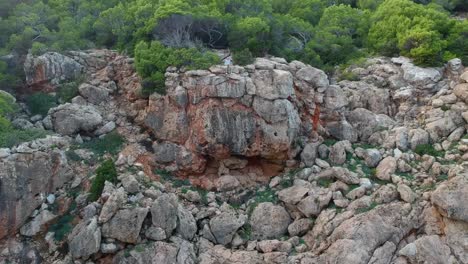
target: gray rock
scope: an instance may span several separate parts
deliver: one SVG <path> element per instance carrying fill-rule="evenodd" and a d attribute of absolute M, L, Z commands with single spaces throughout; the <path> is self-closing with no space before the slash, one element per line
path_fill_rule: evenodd
<path fill-rule="evenodd" d="M 166 232 L 166 236 L 169 237 L 171 236 L 173 231 L 177 226 L 177 220 L 178 206 L 177 197 L 173 194 L 163 194 L 155 200 L 151 208 L 152 222 L 153 226 L 162 228 Z"/>
<path fill-rule="evenodd" d="M 214 237 L 216 241 L 215 242 L 224 245 L 228 245 L 232 240 L 234 235 L 238 229 L 244 225 L 247 219 L 246 215 L 238 215 L 233 211 L 227 211 L 213 217 L 210 221 L 210 226 L 211 232 Z"/>
<path fill-rule="evenodd" d="M 106 223 L 102 226 L 102 236 L 107 237 L 114 238 L 120 241 L 127 243 L 136 243 L 138 240 L 139 234 L 144 220 L 148 212 L 148 208 L 135 208 L 131 209 L 124 209 L 120 210 L 113 216 L 111 220 Z"/>
<path fill-rule="evenodd" d="M 99 216 L 99 221 L 100 223 L 104 223 L 110 220 L 112 217 L 117 211 L 117 210 L 123 206 L 127 200 L 127 195 L 122 187 L 113 192 L 104 204 L 102 208 L 101 212 Z"/>
<path fill-rule="evenodd" d="M 332 192 L 327 189 L 317 188 L 310 191 L 308 196 L 303 199 L 298 203 L 297 208 L 302 213 L 307 217 L 318 216 L 322 210 L 324 208 L 328 205 L 331 200 L 332 196 Z"/>
<path fill-rule="evenodd" d="M 46 224 L 55 219 L 57 216 L 47 210 L 42 210 L 33 220 L 21 227 L 20 231 L 21 235 L 27 236 L 31 237 L 34 236 L 42 230 Z"/>
<path fill-rule="evenodd" d="M 382 155 L 381 155 L 379 150 L 375 149 L 367 149 L 365 152 L 365 154 L 364 159 L 367 166 L 372 167 L 372 168 L 377 166 L 381 160 L 382 159 Z"/>
<path fill-rule="evenodd" d="M 252 214 L 250 220 L 250 224 L 252 228 L 252 239 L 271 239 L 278 238 L 285 234 L 290 223 L 291 219 L 287 211 L 283 207 L 273 204 L 269 202 L 265 202 L 257 205 Z"/>
<path fill-rule="evenodd" d="M 461 221 L 468 222 L 468 203 L 465 201 L 468 201 L 468 177 L 464 171 L 462 174 L 451 179 L 447 182 L 442 183 L 432 194 L 431 200 L 434 205 L 438 208 L 442 215 L 452 219 Z"/>
<path fill-rule="evenodd" d="M 140 191 L 140 187 L 138 182 L 134 176 L 132 175 L 127 175 L 129 176 L 122 177 L 121 180 L 123 186 L 126 192 L 133 194 L 138 192 Z"/>
<path fill-rule="evenodd" d="M 98 87 L 85 83 L 84 83 L 79 86 L 79 91 L 80 95 L 84 97 L 89 102 L 97 105 L 103 102 L 104 102 L 108 101 L 109 97 L 109 92 L 108 90 L 104 88 Z"/>
<path fill-rule="evenodd" d="M 286 71 L 280 70 L 256 70 L 252 76 L 252 79 L 256 87 L 256 95 L 266 99 L 272 100 L 279 99 L 285 99 L 294 94 L 293 83 L 293 78 L 291 73 Z"/>
<path fill-rule="evenodd" d="M 423 68 L 416 66 L 411 63 L 404 63 L 401 67 L 403 71 L 403 78 L 410 83 L 420 88 L 427 88 L 431 89 L 430 85 L 432 85 L 439 81 L 442 77 L 441 73 L 438 69 L 432 68 Z"/>
<path fill-rule="evenodd" d="M 177 231 L 181 236 L 183 238 L 187 240 L 192 240 L 194 237 L 196 233 L 197 229 L 197 224 L 191 212 L 187 210 L 181 205 L 179 204 L 177 213 L 178 219 Z"/>
<path fill-rule="evenodd" d="M 391 178 L 391 174 L 395 173 L 397 165 L 396 160 L 394 157 L 389 156 L 382 160 L 379 164 L 376 169 L 376 177 L 379 179 L 389 181 Z"/>
<path fill-rule="evenodd" d="M 312 226 L 312 222 L 310 219 L 306 218 L 302 218 L 297 220 L 296 220 L 288 226 L 288 232 L 290 236 L 301 236 L 305 234 Z"/>
<path fill-rule="evenodd" d="M 101 230 L 98 225 L 96 216 L 92 219 L 80 222 L 77 226 L 74 227 L 73 231 L 69 234 L 68 239 L 69 243 L 69 249 L 72 256 L 74 259 L 80 258 L 87 259 L 93 254 L 98 252 L 100 248 L 101 240 Z"/>
<path fill-rule="evenodd" d="M 32 123 L 25 119 L 21 118 L 16 118 L 18 119 L 14 119 L 11 124 L 12 124 L 13 127 L 17 129 L 24 130 L 33 128 L 35 126 Z"/>
<path fill-rule="evenodd" d="M 215 183 L 216 189 L 219 191 L 230 191 L 235 189 L 239 187 L 240 186 L 240 182 L 238 181 L 236 177 L 229 175 L 225 175 L 220 177 L 215 181 Z"/>
<path fill-rule="evenodd" d="M 29 53 L 24 64 L 26 80 L 27 84 L 30 85 L 48 83 L 55 85 L 67 80 L 74 80 L 84 72 L 84 67 L 73 59 L 72 58 L 56 52 L 48 52 L 40 56 L 34 57 Z"/>
<path fill-rule="evenodd" d="M 408 203 L 413 203 L 416 198 L 416 196 L 409 186 L 403 184 L 399 184 L 397 187 L 397 191 L 398 191 L 402 200 Z"/>
<path fill-rule="evenodd" d="M 344 144 L 340 143 L 342 142 L 337 142 L 331 147 L 330 148 L 330 152 L 329 157 L 331 164 L 336 165 L 341 165 L 345 163 L 346 161 L 346 150 Z"/>
<path fill-rule="evenodd" d="M 309 189 L 302 186 L 301 186 L 296 185 L 282 190 L 278 193 L 278 198 L 282 201 L 288 204 L 294 205 L 301 201 L 304 196 L 309 192 Z"/>
<path fill-rule="evenodd" d="M 112 243 L 102 243 L 101 246 L 101 252 L 105 254 L 112 254 L 117 252 L 118 250 L 118 248 L 116 244 Z"/>
<path fill-rule="evenodd" d="M 296 72 L 296 76 L 297 78 L 310 84 L 315 88 L 324 88 L 328 86 L 329 85 L 329 81 L 327 75 L 321 70 L 308 66 L 301 69 Z"/>
<path fill-rule="evenodd" d="M 95 131 L 95 135 L 98 136 L 107 134 L 114 130 L 116 127 L 116 125 L 114 121 L 110 121 L 100 128 Z"/>
<path fill-rule="evenodd" d="M 410 130 L 409 135 L 410 146 L 413 151 L 415 150 L 418 145 L 428 144 L 429 142 L 429 133 L 422 129 L 419 128 L 417 129 Z"/>
<path fill-rule="evenodd" d="M 301 154 L 301 161 L 304 162 L 305 165 L 309 167 L 313 166 L 317 157 L 318 151 L 319 146 L 321 145 L 320 142 L 312 142 L 314 143 L 310 143 L 306 144 Z"/>
<path fill-rule="evenodd" d="M 164 229 L 157 227 L 152 226 L 148 228 L 145 233 L 145 236 L 149 239 L 157 241 L 165 240 L 167 237 L 165 232 Z"/>
<path fill-rule="evenodd" d="M 87 132 L 92 132 L 101 124 L 103 120 L 101 115 L 98 110 L 91 106 L 88 106 L 72 104 L 67 103 L 51 109 L 49 112 L 51 116 L 53 126 L 55 131 L 63 135 L 71 135 L 78 132 L 82 131 Z"/>

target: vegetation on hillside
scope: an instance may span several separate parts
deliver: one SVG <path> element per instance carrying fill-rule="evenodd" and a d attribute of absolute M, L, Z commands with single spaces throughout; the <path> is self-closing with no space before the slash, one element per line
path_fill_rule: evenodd
<path fill-rule="evenodd" d="M 267 54 L 284 57 L 289 60 L 298 59 L 324 69 L 331 69 L 336 65 L 370 54 L 380 54 L 392 56 L 401 54 L 415 59 L 416 63 L 424 65 L 438 65 L 450 58 L 459 57 L 468 65 L 468 21 L 452 18 L 451 12 L 466 12 L 467 6 L 464 0 L 259 0 L 110 0 L 103 1 L 81 0 L 57 0 L 21 1 L 8 0 L 0 2 L 0 58 L 0 88 L 14 85 L 18 71 L 13 67 L 6 67 L 5 55 L 13 55 L 21 58 L 30 51 L 36 55 L 44 52 L 106 47 L 114 48 L 136 57 L 137 70 L 145 79 L 148 94 L 162 85 L 163 74 L 167 65 L 184 66 L 191 68 L 204 68 L 218 61 L 208 49 L 219 48 L 229 48 L 240 63 L 249 63 L 251 56 L 261 56 Z"/>

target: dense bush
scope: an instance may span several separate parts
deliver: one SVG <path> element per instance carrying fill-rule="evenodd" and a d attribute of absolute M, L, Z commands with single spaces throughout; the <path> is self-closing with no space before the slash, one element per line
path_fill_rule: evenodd
<path fill-rule="evenodd" d="M 216 54 L 207 51 L 205 52 L 200 51 L 195 48 L 175 48 L 167 47 L 157 41 L 152 41 L 151 43 L 141 42 L 135 47 L 135 60 L 137 72 L 146 80 L 143 85 L 144 93 L 147 94 L 156 91 L 163 94 L 164 92 L 164 73 L 169 66 L 184 67 L 187 69 L 208 69 L 211 65 L 219 63 L 220 59 Z"/>
<path fill-rule="evenodd" d="M 106 181 L 113 183 L 117 183 L 117 171 L 114 162 L 111 160 L 105 160 L 96 170 L 96 175 L 93 181 L 90 189 L 90 193 L 89 200 L 92 201 L 96 201 L 101 195 Z"/>
<path fill-rule="evenodd" d="M 43 116 L 47 115 L 49 109 L 54 107 L 57 106 L 56 97 L 45 93 L 40 92 L 32 95 L 27 98 L 26 103 L 28 107 L 28 108 L 33 115 L 39 114 Z"/>
<path fill-rule="evenodd" d="M 249 49 L 245 49 L 243 50 L 234 52 L 233 57 L 234 63 L 240 65 L 246 65 L 250 64 L 254 62 L 254 58 L 252 54 Z"/>

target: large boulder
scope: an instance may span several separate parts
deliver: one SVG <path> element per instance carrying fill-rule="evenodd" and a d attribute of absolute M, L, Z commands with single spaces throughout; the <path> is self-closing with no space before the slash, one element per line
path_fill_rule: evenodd
<path fill-rule="evenodd" d="M 139 234 L 144 220 L 148 212 L 148 208 L 135 208 L 133 209 L 124 209 L 117 212 L 110 221 L 104 224 L 102 228 L 102 233 L 103 237 L 115 238 L 120 241 L 128 243 L 136 243 L 138 240 Z"/>
<path fill-rule="evenodd" d="M 287 232 L 288 227 L 291 222 L 291 219 L 287 211 L 282 207 L 278 205 L 275 205 L 269 202 L 265 202 L 257 205 L 253 211 L 250 220 L 250 224 L 252 228 L 252 237 L 255 239 L 270 239 L 279 238 Z"/>
<path fill-rule="evenodd" d="M 68 236 L 69 246 L 70 253 L 72 254 L 73 258 L 80 258 L 87 259 L 93 254 L 98 252 L 100 248 L 101 238 L 101 229 L 98 225 L 97 219 L 95 216 L 94 218 L 80 222 L 72 231 Z"/>
<path fill-rule="evenodd" d="M 76 133 L 83 132 L 91 132 L 97 129 L 99 125 L 103 122 L 103 118 L 97 109 L 92 106 L 73 104 L 68 103 L 49 110 L 54 130 L 58 133 L 64 135 L 72 135 Z"/>
<path fill-rule="evenodd" d="M 216 240 L 215 243 L 225 245 L 229 244 L 232 240 L 234 235 L 239 228 L 243 226 L 247 219 L 247 216 L 243 215 L 237 215 L 234 210 L 223 212 L 221 214 L 217 215 L 210 220 L 210 226 L 211 232 Z"/>
<path fill-rule="evenodd" d="M 166 236 L 170 237 L 173 231 L 177 226 L 178 203 L 177 198 L 174 194 L 163 194 L 155 200 L 151 208 L 151 213 L 153 226 L 161 228 L 166 232 Z"/>
<path fill-rule="evenodd" d="M 451 179 L 447 182 L 442 183 L 433 193 L 431 199 L 433 204 L 437 207 L 441 214 L 449 218 L 456 220 L 468 222 L 468 203 L 465 201 L 468 201 L 468 177 L 466 173 L 463 174 Z"/>
<path fill-rule="evenodd" d="M 401 67 L 403 71 L 403 76 L 405 80 L 419 88 L 428 89 L 432 89 L 435 83 L 442 79 L 442 74 L 440 70 L 435 68 L 424 68 L 416 66 L 408 61 L 407 63 L 403 63 Z"/>

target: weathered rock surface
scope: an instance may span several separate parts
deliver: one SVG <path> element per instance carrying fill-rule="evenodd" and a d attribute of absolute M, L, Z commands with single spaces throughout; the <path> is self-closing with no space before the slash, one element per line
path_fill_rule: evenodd
<path fill-rule="evenodd" d="M 141 228 L 144 220 L 148 212 L 148 208 L 137 208 L 133 209 L 124 209 L 117 212 L 112 218 L 109 222 L 105 223 L 102 227 L 102 236 L 107 237 L 114 238 L 120 241 L 128 243 L 136 243 L 138 239 Z"/>
<path fill-rule="evenodd" d="M 287 229 L 291 221 L 290 217 L 288 213 L 283 207 L 272 204 L 272 203 L 267 202 L 258 204 L 252 213 L 250 220 L 250 224 L 252 228 L 252 235 L 254 239 L 272 239 L 280 237 L 287 232 Z"/>
<path fill-rule="evenodd" d="M 68 236 L 70 251 L 74 259 L 75 258 L 80 258 L 87 259 L 93 254 L 98 252 L 100 248 L 101 238 L 101 229 L 98 225 L 97 218 L 93 218 L 82 222 L 74 227 L 73 231 Z"/>
<path fill-rule="evenodd" d="M 0 160 L 0 239 L 12 234 L 22 226 L 34 210 L 41 205 L 46 193 L 52 193 L 58 188 L 62 187 L 73 178 L 73 173 L 67 162 L 64 152 L 60 150 L 39 151 L 37 150 L 30 153 L 15 153 Z M 64 144 L 64 142 L 55 141 L 51 137 L 48 144 Z"/>
<path fill-rule="evenodd" d="M 68 104 L 61 105 L 55 108 L 50 109 L 49 113 L 52 119 L 52 123 L 55 131 L 63 135 L 71 135 L 80 132 L 87 132 L 89 133 L 97 129 L 100 124 L 102 123 L 103 119 L 101 115 L 95 107 L 82 105 L 72 104 L 66 103 Z"/>

